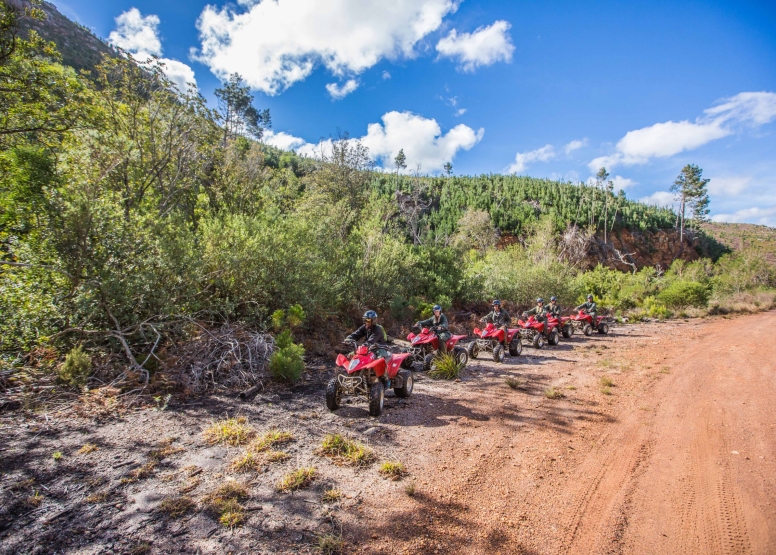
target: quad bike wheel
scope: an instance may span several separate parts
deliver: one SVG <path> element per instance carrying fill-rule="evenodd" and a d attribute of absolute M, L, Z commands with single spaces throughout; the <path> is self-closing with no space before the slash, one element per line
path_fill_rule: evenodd
<path fill-rule="evenodd" d="M 553 329 L 548 339 L 548 344 L 553 346 L 557 346 L 559 343 L 559 335 L 557 329 Z"/>
<path fill-rule="evenodd" d="M 335 411 L 340 407 L 342 394 L 341 387 L 337 378 L 335 377 L 328 382 L 326 390 L 326 402 L 327 408 L 331 411 Z"/>
<path fill-rule="evenodd" d="M 503 363 L 506 355 L 504 349 L 503 345 L 499 344 L 493 350 L 493 358 L 494 362 Z"/>
<path fill-rule="evenodd" d="M 600 323 L 598 327 L 598 333 L 600 334 L 607 335 L 609 332 L 609 327 L 607 323 Z"/>
<path fill-rule="evenodd" d="M 571 338 L 572 337 L 574 333 L 574 329 L 573 325 L 569 324 L 566 324 L 563 328 L 562 333 L 563 337 L 567 339 Z"/>
<path fill-rule="evenodd" d="M 406 369 L 412 369 L 413 363 L 413 356 L 408 356 L 403 360 L 401 364 L 401 368 Z"/>
<path fill-rule="evenodd" d="M 592 326 L 589 324 L 585 324 L 585 325 L 583 328 L 583 332 L 585 336 L 591 336 L 592 334 Z"/>
<path fill-rule="evenodd" d="M 532 343 L 533 347 L 537 349 L 541 349 L 543 348 L 545 344 L 545 339 L 544 337 L 541 333 L 537 333 L 534 338 Z"/>
<path fill-rule="evenodd" d="M 509 352 L 510 356 L 516 357 L 521 355 L 522 349 L 522 342 L 520 338 L 516 336 L 509 344 Z"/>
<path fill-rule="evenodd" d="M 469 353 L 465 348 L 461 347 L 455 347 L 453 351 L 453 355 L 456 361 L 462 368 L 466 366 L 468 362 L 469 358 Z"/>
<path fill-rule="evenodd" d="M 430 353 L 426 355 L 425 355 L 423 363 L 423 370 L 427 372 L 431 370 L 433 362 L 434 362 L 435 355 L 434 353 Z"/>
<path fill-rule="evenodd" d="M 401 370 L 400 373 L 403 383 L 403 387 L 394 387 L 394 392 L 396 396 L 401 398 L 405 398 L 409 397 L 412 393 L 414 385 L 414 377 L 412 371 L 408 370 Z"/>
<path fill-rule="evenodd" d="M 467 348 L 469 356 L 469 358 L 473 360 L 476 359 L 479 353 L 479 347 L 477 341 L 475 340 L 469 344 Z"/>
<path fill-rule="evenodd" d="M 376 417 L 381 415 L 384 405 L 384 386 L 381 381 L 377 381 L 369 388 L 369 414 Z"/>

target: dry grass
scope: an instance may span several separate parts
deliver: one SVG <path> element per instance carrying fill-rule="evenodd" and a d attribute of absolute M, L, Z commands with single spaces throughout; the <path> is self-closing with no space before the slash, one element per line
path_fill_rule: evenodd
<path fill-rule="evenodd" d="M 121 483 L 133 483 L 139 480 L 144 479 L 150 476 L 156 468 L 158 464 L 158 460 L 154 459 L 150 459 L 147 463 L 132 471 L 125 477 L 121 479 Z"/>
<path fill-rule="evenodd" d="M 603 386 L 600 388 L 600 392 L 605 395 L 612 395 L 611 388 L 607 386 Z"/>
<path fill-rule="evenodd" d="M 219 521 L 223 526 L 232 528 L 243 523 L 245 518 L 244 510 L 239 501 L 248 497 L 248 490 L 245 485 L 230 479 L 214 491 L 207 495 L 203 500 L 206 510 L 217 517 Z"/>
<path fill-rule="evenodd" d="M 505 377 L 505 382 L 510 388 L 514 390 L 523 389 L 525 384 L 523 380 L 517 378 L 512 376 Z"/>
<path fill-rule="evenodd" d="M 322 496 L 322 501 L 325 503 L 333 503 L 338 501 L 344 496 L 340 490 L 332 488 L 325 491 Z"/>
<path fill-rule="evenodd" d="M 36 508 L 40 506 L 43 500 L 43 496 L 37 491 L 32 495 L 27 497 L 25 501 L 26 505 L 31 508 Z"/>
<path fill-rule="evenodd" d="M 339 555 L 344 552 L 345 546 L 345 542 L 340 534 L 326 534 L 319 537 L 316 547 L 323 555 Z"/>
<path fill-rule="evenodd" d="M 291 457 L 289 454 L 283 451 L 270 451 L 266 453 L 266 460 L 271 463 L 282 462 L 287 460 Z"/>
<path fill-rule="evenodd" d="M 191 477 L 187 480 L 185 484 L 179 488 L 179 493 L 182 494 L 190 493 L 192 491 L 197 488 L 200 483 L 200 478 L 196 477 Z"/>
<path fill-rule="evenodd" d="M 564 397 L 564 395 L 562 391 L 558 389 L 553 386 L 551 386 L 544 391 L 544 396 L 549 399 L 560 399 Z"/>
<path fill-rule="evenodd" d="M 84 445 L 77 451 L 77 454 L 81 454 L 82 455 L 91 453 L 99 449 L 95 444 L 90 444 L 88 443 Z"/>
<path fill-rule="evenodd" d="M 294 441 L 293 435 L 289 432 L 274 429 L 268 431 L 260 437 L 253 441 L 250 445 L 248 449 L 254 452 L 260 452 L 265 451 L 276 445 L 278 445 Z"/>
<path fill-rule="evenodd" d="M 289 493 L 306 487 L 316 478 L 316 469 L 311 467 L 307 468 L 301 468 L 284 476 L 280 483 L 278 484 L 276 489 L 280 492 Z"/>
<path fill-rule="evenodd" d="M 229 468 L 234 472 L 257 472 L 263 469 L 263 458 L 258 454 L 250 451 L 246 451 L 241 455 L 235 458 L 231 463 Z"/>
<path fill-rule="evenodd" d="M 222 444 L 233 446 L 238 446 L 246 443 L 255 436 L 255 431 L 249 426 L 245 417 L 238 417 L 234 418 L 228 418 L 213 422 L 203 433 L 205 441 L 211 445 Z"/>
<path fill-rule="evenodd" d="M 184 496 L 179 496 L 177 497 L 168 497 L 162 500 L 159 506 L 159 511 L 165 513 L 171 518 L 178 518 L 186 514 L 196 506 L 195 502 L 190 497 Z"/>
<path fill-rule="evenodd" d="M 659 369 L 659 373 L 664 374 L 670 374 L 670 371 L 668 366 L 662 366 L 660 370 Z"/>
<path fill-rule="evenodd" d="M 416 490 L 416 485 L 414 481 L 408 483 L 404 486 L 404 490 L 407 495 L 411 497 L 415 496 Z"/>
<path fill-rule="evenodd" d="M 407 474 L 405 466 L 401 462 L 387 461 L 381 465 L 379 469 L 379 473 L 385 477 L 389 478 L 394 481 L 400 480 L 403 476 Z"/>
<path fill-rule="evenodd" d="M 85 502 L 92 504 L 101 503 L 107 500 L 110 494 L 109 490 L 102 490 L 104 491 L 97 492 L 85 498 Z"/>
<path fill-rule="evenodd" d="M 372 463 L 375 459 L 374 452 L 368 447 L 356 441 L 346 438 L 339 434 L 329 434 L 324 439 L 318 453 L 333 459 L 337 463 L 352 466 L 366 466 Z"/>
<path fill-rule="evenodd" d="M 174 454 L 184 451 L 183 447 L 176 447 L 172 445 L 176 438 L 166 438 L 158 443 L 158 447 L 155 449 L 149 452 L 148 456 L 150 459 L 160 461 Z"/>
<path fill-rule="evenodd" d="M 602 387 L 606 387 L 609 388 L 614 386 L 614 382 L 612 380 L 609 376 L 603 375 L 599 380 L 599 382 Z"/>

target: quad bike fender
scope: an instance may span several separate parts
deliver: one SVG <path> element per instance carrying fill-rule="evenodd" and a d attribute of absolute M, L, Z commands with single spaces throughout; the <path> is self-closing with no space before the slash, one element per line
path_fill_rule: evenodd
<path fill-rule="evenodd" d="M 403 353 L 399 354 L 393 354 L 388 364 L 387 371 L 387 375 L 392 381 L 396 378 L 401 369 L 403 363 L 408 357 L 412 357 L 410 353 Z M 401 384 L 398 386 L 401 387 Z"/>
<path fill-rule="evenodd" d="M 340 354 L 339 353 L 336 360 L 336 364 L 337 366 L 341 366 L 346 368 L 349 362 L 349 361 L 344 355 Z"/>
<path fill-rule="evenodd" d="M 468 336 L 464 335 L 452 335 L 450 339 L 446 342 L 446 346 L 448 351 L 452 351 L 456 344 L 462 339 L 466 338 Z"/>
<path fill-rule="evenodd" d="M 376 376 L 381 377 L 385 373 L 386 367 L 386 363 L 384 359 L 380 358 L 362 367 L 362 370 L 366 370 L 371 369 L 373 370 Z"/>

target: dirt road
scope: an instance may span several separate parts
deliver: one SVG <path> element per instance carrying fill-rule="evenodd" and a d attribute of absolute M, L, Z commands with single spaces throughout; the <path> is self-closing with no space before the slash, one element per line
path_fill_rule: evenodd
<path fill-rule="evenodd" d="M 398 493 L 385 502 L 371 502 L 364 519 L 354 525 L 369 544 L 364 551 L 378 553 L 675 554 L 776 554 L 776 358 L 772 350 L 772 330 L 776 328 L 776 312 L 740 318 L 647 326 L 610 338 L 594 337 L 587 341 L 594 346 L 582 360 L 557 356 L 526 372 L 519 364 L 510 370 L 526 382 L 523 392 L 495 386 L 504 378 L 498 373 L 487 383 L 462 387 L 446 405 L 458 408 L 435 416 L 447 424 L 404 434 L 405 456 L 416 464 L 417 490 L 413 498 Z M 540 395 L 548 385 L 566 393 L 563 399 L 552 400 Z M 600 384 L 603 376 L 615 383 L 607 390 Z M 383 524 L 397 519 L 403 525 Z"/>

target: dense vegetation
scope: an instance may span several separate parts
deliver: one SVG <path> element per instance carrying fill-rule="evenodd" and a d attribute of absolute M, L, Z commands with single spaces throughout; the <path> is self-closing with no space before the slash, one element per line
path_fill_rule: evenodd
<path fill-rule="evenodd" d="M 556 294 L 567 307 L 591 290 L 611 309 L 660 316 L 694 307 L 723 307 L 729 294 L 741 295 L 776 285 L 775 267 L 743 251 L 689 264 L 679 261 L 664 274 L 650 267 L 630 275 L 600 267 L 590 273 L 578 270 L 579 255 L 561 235 L 588 238 L 605 229 L 657 229 L 675 226 L 674 212 L 632 202 L 603 188 L 509 176 L 447 177 L 404 176 L 374 172 L 367 149 L 343 136 L 320 161 L 273 149 L 240 132 L 235 116 L 257 137 L 270 114 L 247 109 L 236 79 L 237 100 L 213 110 L 198 93 L 178 91 L 157 66 L 141 66 L 123 57 L 106 57 L 89 79 L 60 64 L 55 48 L 33 34 L 25 41 L 14 34 L 21 14 L 2 4 L 0 63 L 0 350 L 6 364 L 41 344 L 55 345 L 62 353 L 79 344 L 120 352 L 135 368 L 155 362 L 151 356 L 160 343 L 185 333 L 187 322 L 203 326 L 235 321 L 263 329 L 271 326 L 272 314 L 302 304 L 310 329 L 334 316 L 348 323 L 367 306 L 392 315 L 395 320 L 415 318 L 436 302 L 446 305 L 499 297 L 524 306 L 538 295 Z M 288 360 L 277 360 L 278 372 L 298 375 L 297 352 L 287 336 Z M 521 237 L 517 244 L 497 249 L 498 231 L 507 231 Z M 756 302 L 774 302 L 771 295 Z"/>

